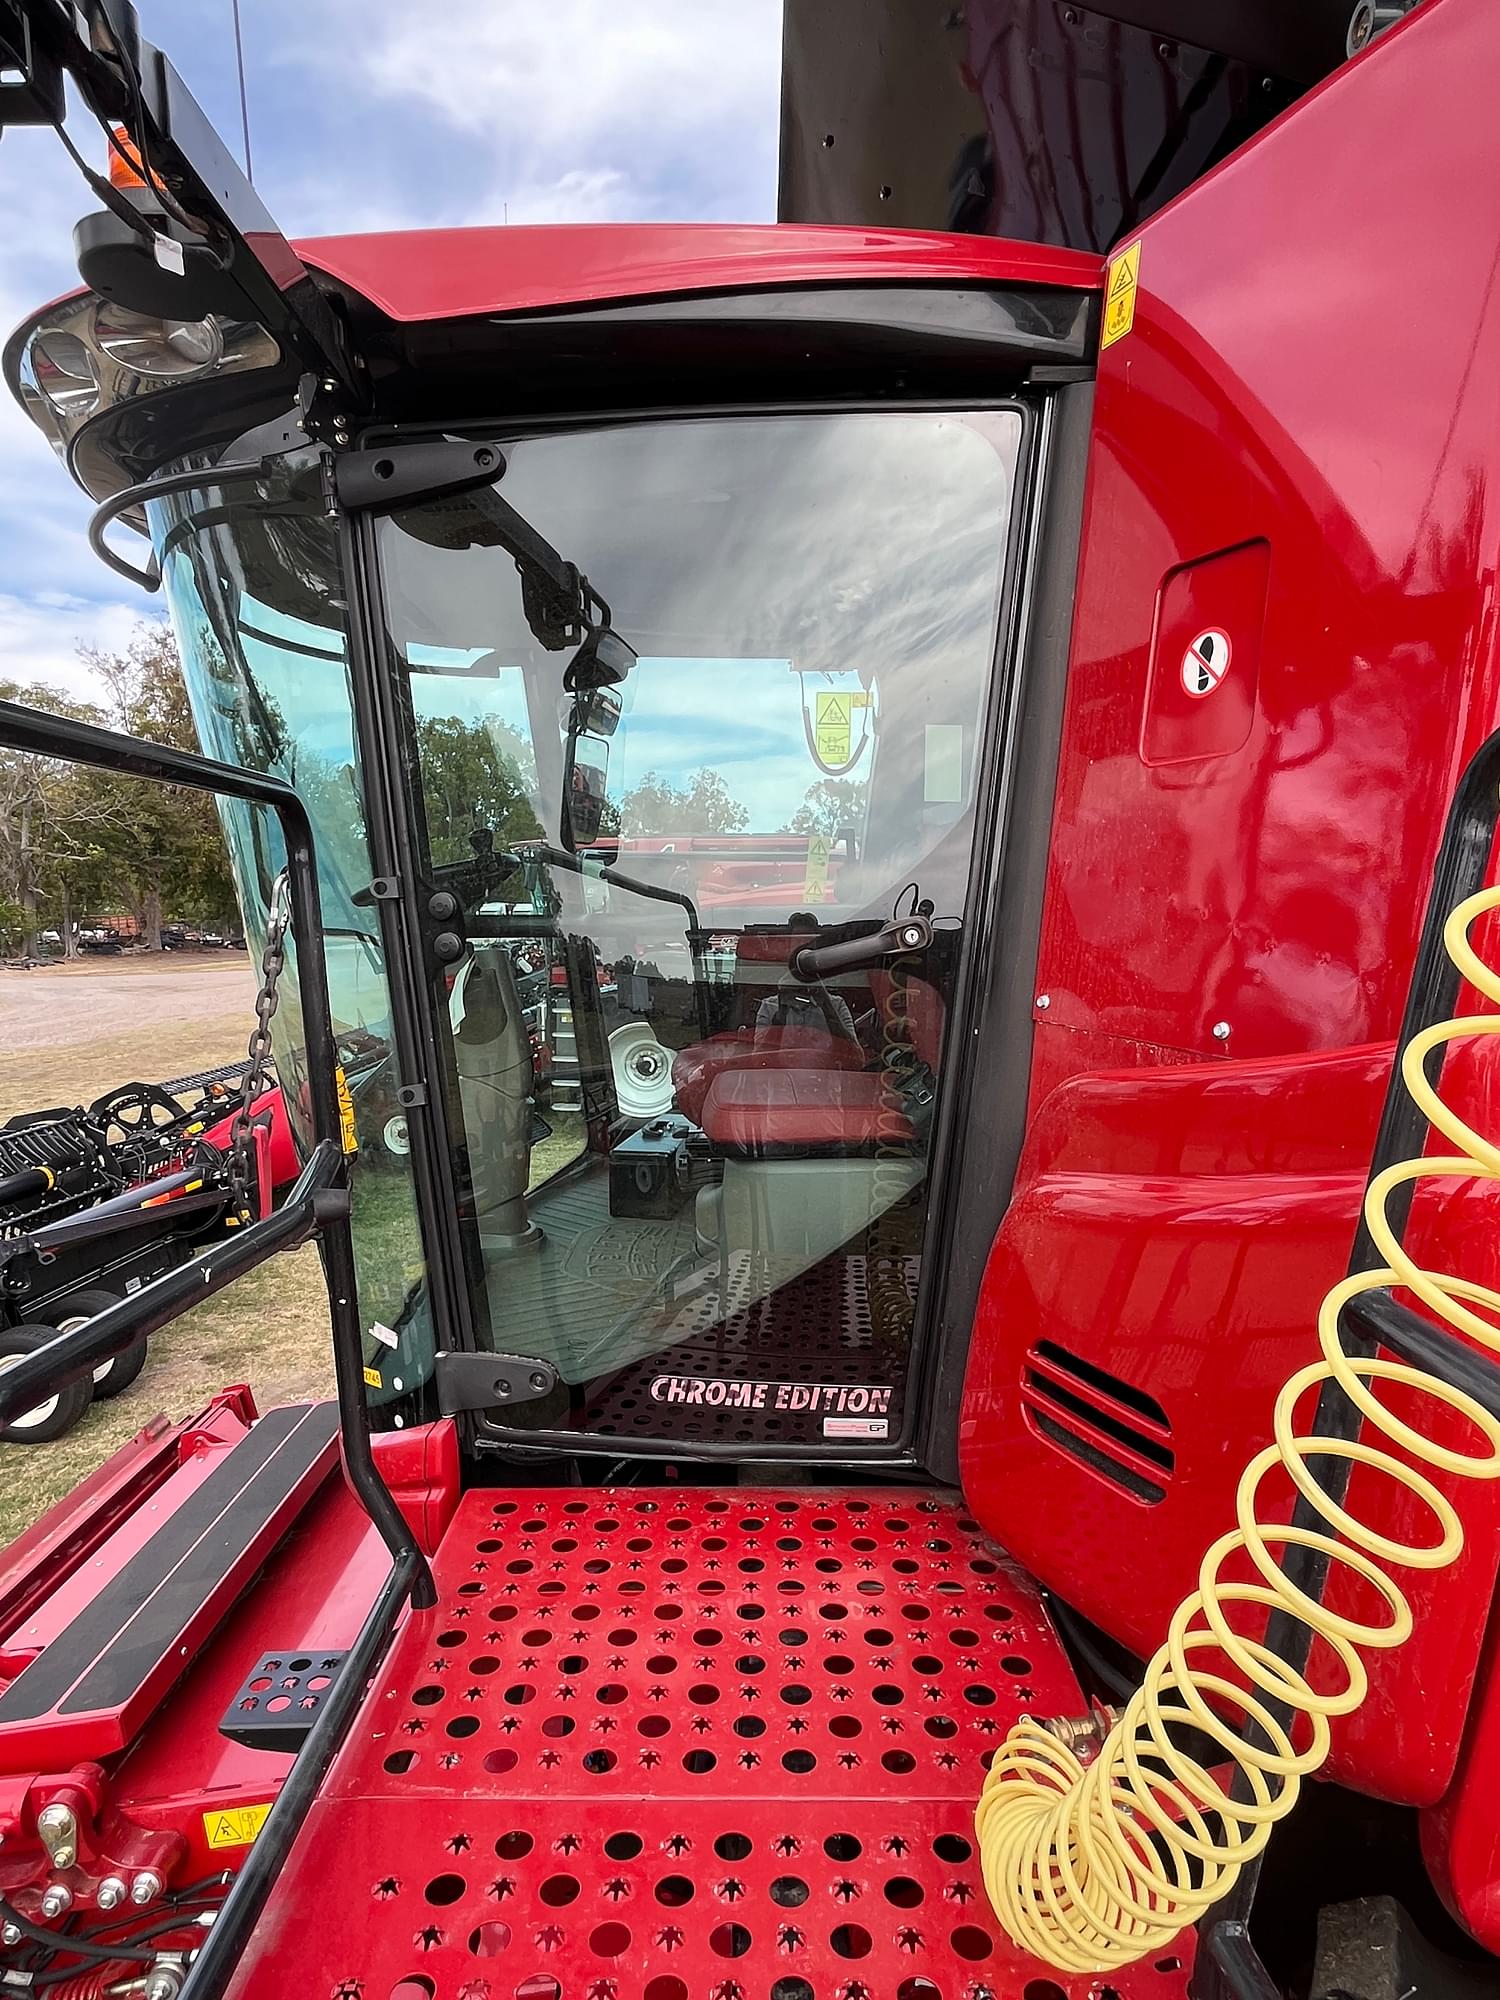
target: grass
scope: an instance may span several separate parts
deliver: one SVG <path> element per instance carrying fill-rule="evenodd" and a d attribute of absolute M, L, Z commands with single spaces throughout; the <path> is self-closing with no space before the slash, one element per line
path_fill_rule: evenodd
<path fill-rule="evenodd" d="M 74 1430 L 52 1443 L 32 1446 L 0 1444 L 0 1544 L 8 1542 L 98 1466 L 159 1411 L 175 1418 L 193 1414 L 222 1386 L 250 1381 L 260 1408 L 332 1392 L 331 1352 L 318 1253 L 309 1246 L 274 1260 L 153 1336 L 148 1364 L 134 1385 L 114 1400 L 94 1403 Z"/>
<path fill-rule="evenodd" d="M 317 1252 L 307 1247 L 275 1259 L 152 1337 L 149 1361 L 136 1382 L 117 1399 L 94 1404 L 73 1431 L 52 1443 L 32 1446 L 0 1444 L 0 1545 L 6 1544 L 161 1411 L 174 1418 L 191 1415 L 224 1385 L 249 1381 L 261 1410 L 291 1400 L 332 1393 L 332 1369 L 327 1309 Z M 225 977 L 221 1013 L 217 978 L 211 988 L 213 1012 L 188 1007 L 176 1018 L 164 1018 L 160 1006 L 142 1008 L 147 1017 L 128 1027 L 84 1010 L 90 1039 L 70 1039 L 9 1052 L 0 1066 L 0 1104 L 5 1111 L 85 1103 L 123 1082 L 166 1078 L 221 1064 L 242 1054 L 249 1028 L 248 976 Z M 118 969 L 118 961 L 102 960 L 103 969 Z"/>
<path fill-rule="evenodd" d="M 261 1410 L 289 1400 L 331 1394 L 333 1382 L 327 1308 L 317 1252 L 311 1246 L 275 1259 L 152 1337 L 149 1361 L 134 1385 L 115 1400 L 94 1404 L 73 1432 L 47 1445 L 0 1445 L 0 1547 L 10 1541 L 160 1411 L 174 1418 L 190 1415 L 224 1385 L 249 1381 Z M 19 1050 L 0 1062 L 0 1106 L 5 1110 L 87 1102 L 120 1083 L 185 1074 L 230 1060 L 242 1051 L 248 1030 L 247 1006 L 206 1014 L 200 1008 L 175 1019 L 152 1018 L 90 1038 Z M 368 1168 L 356 1180 L 354 1210 L 366 1321 L 401 1298 L 421 1269 L 415 1219 L 404 1181 Z M 546 1113 L 552 1133 L 532 1150 L 533 1187 L 573 1159 L 585 1144 L 584 1121 L 577 1113 Z M 242 1001 L 244 981 L 226 982 L 225 1001 Z"/>

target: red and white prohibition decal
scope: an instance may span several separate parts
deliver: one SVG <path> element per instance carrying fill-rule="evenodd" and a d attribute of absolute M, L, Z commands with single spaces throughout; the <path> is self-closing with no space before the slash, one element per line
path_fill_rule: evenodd
<path fill-rule="evenodd" d="M 1213 628 L 1198 634 L 1184 654 L 1181 666 L 1182 685 L 1190 697 L 1201 698 L 1210 694 L 1221 684 L 1229 668 L 1232 650 L 1229 636 L 1220 629 Z"/>

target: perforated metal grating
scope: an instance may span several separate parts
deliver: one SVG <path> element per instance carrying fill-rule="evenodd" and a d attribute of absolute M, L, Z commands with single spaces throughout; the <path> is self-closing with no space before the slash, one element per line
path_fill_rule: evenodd
<path fill-rule="evenodd" d="M 626 1490 L 582 1496 L 565 1491 L 468 1494 L 437 1558 L 440 1608 L 410 1619 L 272 1897 L 236 1992 L 292 1992 L 330 2000 L 1076 2000 L 1162 2000 L 1185 1993 L 1187 1953 L 1106 1980 L 1060 1978 L 1014 1951 L 991 1919 L 972 1849 L 972 1811 L 989 1754 L 1018 1712 L 1078 1713 L 1082 1699 L 1030 1582 L 986 1542 L 955 1497 L 930 1494 Z"/>
<path fill-rule="evenodd" d="M 921 1261 L 915 1257 L 888 1258 L 879 1266 L 879 1297 L 871 1299 L 871 1261 L 862 1255 L 829 1258 L 771 1291 L 746 1254 L 738 1253 L 728 1263 L 728 1305 L 711 1285 L 675 1319 L 669 1341 L 648 1356 L 590 1382 L 583 1405 L 580 1427 L 599 1435 L 647 1435 L 720 1442 L 818 1443 L 824 1438 L 820 1416 L 788 1411 L 696 1406 L 684 1409 L 651 1398 L 651 1382 L 662 1375 L 701 1376 L 731 1382 L 780 1378 L 815 1384 L 857 1383 L 891 1388 L 890 1435 L 898 1433 L 907 1363 L 907 1341 Z M 874 1338 L 877 1317 L 883 1326 L 900 1329 L 897 1340 Z"/>

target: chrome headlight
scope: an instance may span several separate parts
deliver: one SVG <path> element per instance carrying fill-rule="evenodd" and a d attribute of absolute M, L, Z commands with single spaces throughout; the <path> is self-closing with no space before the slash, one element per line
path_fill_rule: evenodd
<path fill-rule="evenodd" d="M 213 376 L 274 366 L 280 359 L 279 345 L 260 325 L 216 315 L 195 321 L 163 320 L 140 314 L 88 293 L 54 304 L 12 342 L 7 357 L 15 389 L 25 409 L 61 456 L 84 422 L 135 397 Z"/>
<path fill-rule="evenodd" d="M 94 337 L 97 347 L 121 368 L 154 380 L 185 380 L 213 371 L 224 355 L 224 339 L 219 323 L 212 318 L 190 322 L 152 319 L 112 303 L 101 303 L 94 311 Z"/>

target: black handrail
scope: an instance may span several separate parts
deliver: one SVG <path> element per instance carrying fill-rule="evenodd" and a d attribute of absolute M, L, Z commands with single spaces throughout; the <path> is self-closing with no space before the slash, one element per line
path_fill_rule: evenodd
<path fill-rule="evenodd" d="M 1401 1160 L 1421 1155 L 1429 1121 L 1401 1081 L 1400 1054 L 1417 1034 L 1455 1011 L 1462 979 L 1444 944 L 1444 928 L 1453 910 L 1485 885 L 1500 815 L 1500 736 L 1498 729 L 1476 750 L 1459 779 L 1441 840 L 1366 1185 Z M 1349 1302 L 1340 1318 L 1341 1344 L 1351 1357 L 1368 1358 L 1383 1344 L 1494 1409 L 1500 1364 L 1377 1291 Z M 1207 1977 L 1193 1983 L 1202 2000 L 1258 1994 L 1256 1958 L 1246 1929 L 1263 1861 L 1259 1856 L 1242 1871 L 1233 1889 L 1202 1921 L 1204 1939 L 1222 1938 L 1230 1953 L 1206 1952 Z M 1325 1383 L 1309 1428 L 1311 1436 L 1347 1442 L 1358 1435 L 1364 1415 L 1335 1381 Z M 1312 1631 L 1302 1618 L 1277 1610 L 1268 1620 L 1263 1643 L 1276 1660 L 1300 1672 L 1312 1647 Z M 1291 1546 L 1283 1566 L 1289 1582 L 1314 1602 L 1321 1602 L 1330 1564 L 1315 1548 Z M 1318 1459 L 1317 1484 L 1336 1504 L 1344 1500 L 1353 1461 L 1325 1456 Z M 1347 1269 L 1350 1275 L 1381 1263 L 1361 1207 Z M 1384 1207 L 1398 1241 L 1403 1239 L 1416 1184 L 1408 1182 L 1393 1189 Z M 1291 1524 L 1306 1531 L 1327 1526 L 1324 1517 L 1299 1494 Z M 1249 1800 L 1251 1789 L 1240 1775 L 1231 1792 L 1236 1800 Z M 1292 1711 L 1268 1699 L 1265 1706 L 1285 1724 Z"/>
<path fill-rule="evenodd" d="M 283 835 L 293 916 L 314 1150 L 294 1193 L 290 1219 L 280 1225 L 276 1216 L 248 1228 L 239 1240 L 210 1250 L 6 1371 L 6 1391 L 31 1379 L 30 1365 L 51 1356 L 54 1368 L 107 1340 L 106 1355 L 188 1307 L 182 1281 L 195 1273 L 203 1284 L 205 1257 L 223 1285 L 273 1251 L 318 1230 L 327 1283 L 344 1462 L 349 1481 L 395 1559 L 415 1557 L 413 1604 L 429 1608 L 437 1599 L 425 1558 L 374 1462 L 363 1384 L 363 1365 L 348 1204 L 328 1200 L 345 1182 L 336 1078 L 337 1050 L 329 1007 L 313 827 L 296 791 L 281 779 L 8 702 L 0 702 L 0 747 L 242 800 L 275 813 Z M 176 1302 L 162 1318 L 155 1315 L 164 1297 Z"/>
<path fill-rule="evenodd" d="M 97 1367 L 284 1250 L 296 1248 L 349 1214 L 343 1157 L 339 1146 L 323 1141 L 318 1143 L 285 1203 L 266 1220 L 218 1242 L 69 1331 L 58 1333 L 51 1341 L 14 1361 L 0 1376 L 0 1423 L 8 1422 L 48 1396 L 76 1382 L 90 1378 Z"/>
<path fill-rule="evenodd" d="M 392 1553 L 393 1565 L 312 1729 L 295 1759 L 264 1827 L 217 1915 L 215 1928 L 189 1973 L 181 2000 L 214 2000 L 221 1994 L 334 1755 L 345 1737 L 404 1606 L 429 1609 L 438 1601 L 428 1562 L 375 1465 L 366 1402 L 347 1182 L 336 1088 L 337 1051 L 329 1006 L 313 829 L 304 805 L 292 787 L 273 777 L 0 701 L 0 747 L 240 799 L 276 813 L 286 847 L 314 1148 L 284 1207 L 21 1360 L 0 1379 L 0 1415 L 36 1401 L 36 1391 L 73 1380 L 274 1254 L 317 1235 L 327 1286 L 344 1466 L 350 1484 Z"/>

